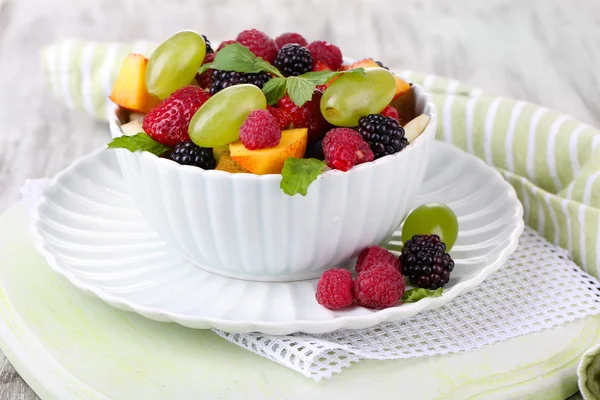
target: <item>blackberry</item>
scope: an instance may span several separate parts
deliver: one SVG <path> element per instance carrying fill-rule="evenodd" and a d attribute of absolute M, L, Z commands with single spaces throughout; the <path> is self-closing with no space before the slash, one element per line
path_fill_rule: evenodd
<path fill-rule="evenodd" d="M 322 139 L 308 145 L 305 154 L 305 158 L 314 158 L 319 160 L 324 161 L 325 159 L 322 143 Z"/>
<path fill-rule="evenodd" d="M 213 95 L 225 88 L 240 84 L 252 84 L 260 88 L 262 88 L 266 82 L 272 78 L 267 72 L 253 73 L 242 73 L 231 71 L 214 70 L 212 77 L 213 82 L 210 88 L 210 93 Z"/>
<path fill-rule="evenodd" d="M 212 49 L 211 44 L 207 36 L 203 35 L 201 36 L 204 38 L 206 46 L 206 54 L 214 53 L 214 50 Z"/>
<path fill-rule="evenodd" d="M 454 262 L 449 254 L 445 252 L 447 246 L 440 240 L 439 235 L 415 235 L 404 244 L 400 258 L 402 265 L 402 273 L 409 278 L 412 284 L 422 288 L 435 289 L 442 287 L 449 281 L 450 274 L 454 268 Z"/>
<path fill-rule="evenodd" d="M 312 70 L 312 66 L 313 60 L 310 51 L 304 47 L 297 44 L 287 44 L 278 51 L 277 56 L 274 62 L 274 66 L 285 76 L 297 76 Z"/>
<path fill-rule="evenodd" d="M 404 137 L 405 133 L 404 128 L 400 125 L 398 121 L 393 118 L 384 116 L 379 114 L 370 114 L 359 119 L 359 125 L 356 129 L 370 146 L 374 154 L 375 159 L 401 151 L 408 143 L 407 139 Z"/>
<path fill-rule="evenodd" d="M 212 149 L 198 146 L 191 141 L 179 143 L 168 153 L 168 158 L 180 164 L 195 166 L 207 170 L 213 170 L 216 166 L 216 162 L 214 158 Z"/>

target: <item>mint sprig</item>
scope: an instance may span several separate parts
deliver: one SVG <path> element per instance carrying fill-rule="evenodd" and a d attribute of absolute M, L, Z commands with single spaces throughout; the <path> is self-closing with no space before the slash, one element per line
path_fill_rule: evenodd
<path fill-rule="evenodd" d="M 406 291 L 402 297 L 401 301 L 405 303 L 410 303 L 415 302 L 427 297 L 438 297 L 442 296 L 443 291 L 443 287 L 442 287 L 435 290 L 433 290 L 422 288 L 414 288 Z"/>
<path fill-rule="evenodd" d="M 297 76 L 293 76 L 283 79 L 285 86 L 285 90 L 273 91 L 271 87 L 263 86 L 263 91 L 267 99 L 269 105 L 275 104 L 287 92 L 291 100 L 299 107 L 311 99 L 315 90 L 318 85 L 322 85 L 334 78 L 346 74 L 355 74 L 366 75 L 363 67 L 345 71 L 322 71 L 310 72 Z M 276 83 L 278 89 L 284 84 L 280 81 Z"/>
<path fill-rule="evenodd" d="M 319 176 L 324 169 L 326 165 L 324 161 L 318 160 L 313 158 L 305 159 L 294 158 L 290 157 L 285 161 L 283 169 L 281 173 L 282 177 L 280 185 L 281 189 L 287 194 L 291 196 L 298 194 L 306 196 L 309 185 Z"/>
<path fill-rule="evenodd" d="M 145 133 L 141 132 L 133 136 L 123 136 L 115 138 L 109 143 L 107 148 L 112 149 L 119 148 L 126 149 L 132 152 L 141 151 L 146 151 L 158 156 L 162 154 L 170 148 L 156 141 Z"/>
<path fill-rule="evenodd" d="M 238 43 L 233 43 L 226 46 L 217 53 L 213 62 L 201 66 L 198 71 L 199 75 L 209 69 L 212 69 L 245 73 L 252 73 L 267 72 L 278 77 L 284 78 L 280 71 L 272 65 L 261 58 L 256 56 L 246 47 Z"/>
<path fill-rule="evenodd" d="M 276 77 L 267 82 L 262 89 L 269 105 L 273 105 L 287 93 L 292 101 L 299 107 L 311 99 L 316 87 L 323 84 L 340 75 L 357 73 L 365 76 L 364 68 L 358 68 L 346 71 L 321 71 L 309 72 L 298 76 L 284 77 L 278 69 L 261 58 L 256 56 L 246 47 L 238 43 L 232 43 L 218 51 L 213 62 L 202 65 L 198 70 L 199 75 L 209 69 L 250 73 L 267 72 Z"/>

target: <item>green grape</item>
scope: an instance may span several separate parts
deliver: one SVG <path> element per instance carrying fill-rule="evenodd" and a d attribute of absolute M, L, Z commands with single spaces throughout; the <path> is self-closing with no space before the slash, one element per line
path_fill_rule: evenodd
<path fill-rule="evenodd" d="M 396 85 L 396 79 L 392 73 L 382 68 L 367 68 L 363 77 L 359 74 L 345 74 L 334 81 L 325 91 L 320 103 L 321 112 L 326 120 L 335 126 L 350 127 L 357 126 L 359 118 L 366 115 L 379 113 L 389 104 L 395 95 Z"/>
<path fill-rule="evenodd" d="M 206 50 L 206 45 L 203 37 L 197 33 L 192 31 L 181 31 L 168 38 L 157 47 L 149 58 L 145 77 L 146 85 L 148 92 L 163 100 L 178 89 L 189 84 L 195 76 L 204 59 Z"/>
<path fill-rule="evenodd" d="M 217 93 L 201 106 L 194 115 L 189 126 L 189 134 L 192 141 L 199 146 L 211 148 L 226 145 L 239 139 L 239 129 L 250 112 L 259 109 L 266 109 L 267 103 L 263 92 L 256 86 L 249 84 L 242 84 L 229 87 Z"/>
<path fill-rule="evenodd" d="M 406 219 L 402 231 L 402 239 L 405 243 L 417 234 L 437 234 L 446 245 L 447 253 L 452 248 L 456 241 L 458 234 L 458 223 L 457 218 L 453 211 L 447 206 L 439 203 L 429 203 L 416 208 Z"/>

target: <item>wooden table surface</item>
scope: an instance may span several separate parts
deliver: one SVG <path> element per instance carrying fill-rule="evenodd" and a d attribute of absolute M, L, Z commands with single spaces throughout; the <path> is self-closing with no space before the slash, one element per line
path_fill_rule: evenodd
<path fill-rule="evenodd" d="M 0 0 L 0 213 L 18 199 L 18 191 L 24 179 L 51 176 L 77 158 L 105 144 L 108 137 L 107 126 L 67 109 L 53 98 L 43 82 L 38 55 L 42 46 L 67 38 L 128 41 L 138 39 L 160 40 L 174 31 L 187 28 L 204 32 L 214 42 L 232 38 L 242 29 L 255 27 L 273 35 L 288 31 L 299 31 L 309 39 L 324 39 L 337 44 L 346 55 L 357 58 L 369 56 L 380 60 L 389 66 L 413 69 L 451 77 L 476 85 L 491 93 L 523 99 L 569 113 L 586 123 L 600 127 L 600 2 L 592 0 L 495 0 L 480 1 L 462 0 L 447 1 L 421 0 L 176 0 L 162 2 L 141 0 Z M 0 399 L 33 399 L 37 398 L 0 353 Z"/>

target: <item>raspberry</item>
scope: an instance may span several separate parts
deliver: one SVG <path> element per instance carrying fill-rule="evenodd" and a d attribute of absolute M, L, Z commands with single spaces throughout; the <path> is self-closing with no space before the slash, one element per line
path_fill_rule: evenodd
<path fill-rule="evenodd" d="M 284 130 L 288 128 L 292 121 L 290 116 L 287 112 L 282 109 L 269 106 L 267 106 L 267 110 L 274 116 L 277 121 L 278 125 L 281 130 Z"/>
<path fill-rule="evenodd" d="M 309 44 L 304 37 L 297 33 L 288 32 L 281 35 L 276 38 L 275 41 L 276 44 L 279 49 L 283 48 L 287 44 L 298 44 L 301 46 L 305 47 Z"/>
<path fill-rule="evenodd" d="M 189 123 L 195 113 L 210 97 L 209 93 L 196 86 L 186 86 L 176 91 L 147 113 L 143 120 L 143 127 L 144 131 L 155 140 L 164 145 L 172 147 L 179 143 L 190 140 L 188 132 Z"/>
<path fill-rule="evenodd" d="M 399 152 L 407 146 L 408 142 L 405 137 L 405 132 L 396 119 L 378 114 L 369 114 L 371 115 L 361 117 L 357 129 L 365 141 L 369 143 L 376 159 Z"/>
<path fill-rule="evenodd" d="M 272 76 L 265 72 L 253 73 L 243 73 L 231 71 L 214 70 L 212 77 L 212 83 L 210 89 L 210 93 L 214 95 L 218 92 L 228 87 L 240 84 L 252 84 L 260 88 L 262 88 L 266 82 L 272 78 Z"/>
<path fill-rule="evenodd" d="M 397 122 L 399 119 L 399 114 L 397 110 L 393 107 L 389 105 L 381 111 L 381 115 L 395 119 Z"/>
<path fill-rule="evenodd" d="M 210 54 L 215 52 L 214 51 L 211 46 L 211 44 L 207 36 L 203 35 L 201 36 L 204 38 L 206 46 L 206 54 Z"/>
<path fill-rule="evenodd" d="M 386 265 L 377 265 L 369 269 L 358 274 L 354 282 L 355 299 L 359 305 L 369 308 L 376 309 L 383 309 L 396 305 L 404 293 L 405 289 L 405 283 L 403 278 L 396 268 Z"/>
<path fill-rule="evenodd" d="M 341 66 L 343 62 L 341 50 L 336 46 L 327 42 L 323 41 L 314 41 L 309 44 L 307 48 L 311 52 L 313 59 L 313 63 L 316 64 L 319 60 L 334 70 L 338 70 Z"/>
<path fill-rule="evenodd" d="M 237 37 L 235 41 L 249 48 L 252 53 L 257 57 L 261 57 L 266 61 L 273 63 L 277 55 L 277 47 L 274 41 L 271 39 L 264 33 L 255 29 L 242 31 Z"/>
<path fill-rule="evenodd" d="M 334 268 L 323 273 L 318 283 L 315 297 L 318 303 L 330 309 L 335 310 L 345 308 L 353 303 L 353 287 L 352 274 L 347 270 L 339 268 Z"/>
<path fill-rule="evenodd" d="M 286 95 L 278 101 L 277 106 L 285 111 L 290 115 L 292 122 L 293 128 L 308 128 L 308 142 L 311 143 L 322 138 L 330 127 L 330 125 L 324 118 L 320 110 L 320 103 L 323 92 L 318 90 L 313 93 L 312 99 L 304 104 L 302 107 L 299 107 Z"/>
<path fill-rule="evenodd" d="M 309 50 L 297 44 L 287 44 L 279 50 L 275 60 L 274 65 L 285 76 L 297 76 L 312 70 L 312 57 Z"/>
<path fill-rule="evenodd" d="M 336 128 L 329 131 L 323 140 L 323 152 L 328 166 L 342 171 L 347 171 L 355 165 L 374 160 L 374 156 L 369 146 L 355 130 L 348 128 Z"/>
<path fill-rule="evenodd" d="M 211 86 L 212 82 L 212 75 L 214 71 L 213 69 L 209 69 L 199 75 L 196 75 L 196 81 L 203 89 L 207 89 Z M 209 63 L 213 62 L 215 57 L 215 53 L 209 53 L 204 57 L 203 65 Z"/>
<path fill-rule="evenodd" d="M 198 146 L 191 141 L 179 143 L 172 149 L 168 151 L 168 157 L 179 164 L 195 166 L 207 170 L 215 169 L 216 165 L 216 162 L 214 158 L 212 149 Z"/>
<path fill-rule="evenodd" d="M 266 110 L 256 110 L 251 112 L 245 120 L 240 129 L 240 139 L 242 143 L 247 149 L 252 150 L 276 147 L 280 142 L 282 135 L 276 119 Z"/>
<path fill-rule="evenodd" d="M 398 258 L 391 252 L 379 246 L 372 246 L 365 249 L 359 254 L 355 268 L 357 273 L 363 272 L 380 265 L 392 266 L 400 272 L 400 263 Z"/>
<path fill-rule="evenodd" d="M 405 243 L 402 251 L 401 258 L 403 269 L 403 274 L 407 276 L 412 283 L 417 286 L 422 288 L 435 289 L 442 287 L 449 281 L 450 274 L 454 268 L 454 262 L 449 254 L 445 253 L 446 245 L 440 239 L 438 235 L 415 235 Z"/>
<path fill-rule="evenodd" d="M 237 43 L 237 41 L 233 40 L 229 40 L 222 42 L 217 49 L 217 52 L 221 50 L 225 47 L 230 44 Z"/>

